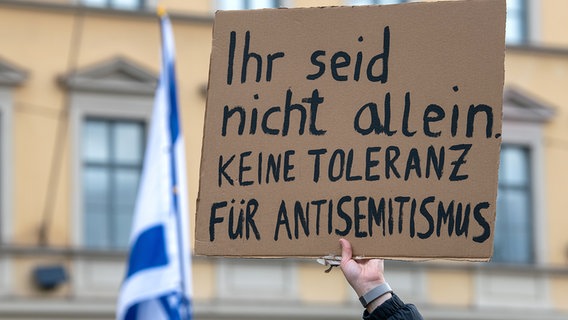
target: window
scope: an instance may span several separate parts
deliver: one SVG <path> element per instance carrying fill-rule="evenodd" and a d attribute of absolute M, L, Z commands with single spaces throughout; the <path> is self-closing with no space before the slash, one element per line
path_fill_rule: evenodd
<path fill-rule="evenodd" d="M 0 243 L 10 242 L 13 230 L 12 221 L 12 192 L 13 188 L 12 181 L 13 168 L 12 167 L 12 154 L 13 136 L 12 132 L 13 120 L 13 104 L 14 104 L 12 92 L 14 88 L 22 84 L 27 79 L 27 72 L 23 69 L 15 65 L 10 62 L 0 58 Z M 2 259 L 0 259 L 0 273 L 2 268 Z M 2 287 L 2 280 L 0 275 L 0 287 Z"/>
<path fill-rule="evenodd" d="M 6 200 L 4 196 L 4 186 L 2 182 L 6 179 L 4 178 L 4 174 L 3 158 L 5 153 L 4 148 L 5 141 L 2 141 L 4 136 L 3 133 L 0 138 L 0 244 L 2 241 L 3 232 L 4 227 L 2 219 L 4 213 L 1 209 L 4 208 L 4 203 Z M 0 107 L 0 132 L 3 132 L 3 128 L 4 128 L 2 107 Z"/>
<path fill-rule="evenodd" d="M 499 173 L 497 208 L 497 216 L 495 228 L 494 250 L 493 261 L 509 263 L 530 263 L 534 261 L 532 209 L 531 172 L 530 150 L 527 146 L 510 144 L 503 144 L 501 151 L 501 161 Z"/>
<path fill-rule="evenodd" d="M 60 84 L 70 92 L 69 129 L 71 172 L 71 196 L 70 235 L 71 245 L 79 251 L 74 255 L 72 291 L 77 299 L 104 299 L 115 298 L 124 275 L 124 255 L 110 254 L 110 250 L 125 254 L 130 231 L 134 205 L 140 176 L 147 128 L 151 115 L 157 78 L 155 73 L 127 58 L 118 56 L 109 58 L 93 65 L 81 67 L 59 78 Z M 84 254 L 82 249 L 97 250 L 98 255 Z"/>
<path fill-rule="evenodd" d="M 0 208 L 3 208 L 3 204 L 5 201 L 3 194 L 4 196 L 4 187 L 2 182 L 4 181 L 4 172 L 3 163 L 2 159 L 4 155 L 4 148 L 3 146 L 5 142 L 1 140 L 4 135 L 3 134 L 0 138 Z M 2 132 L 3 126 L 4 128 L 3 119 L 2 108 L 0 106 L 0 132 Z M 2 231 L 4 226 L 2 220 L 3 210 L 0 210 L 0 231 Z M 1 234 L 0 232 L 0 242 L 2 242 L 1 240 L 3 235 L 3 231 Z"/>
<path fill-rule="evenodd" d="M 145 6 L 145 0 L 81 0 L 82 4 L 86 6 L 94 7 L 109 8 L 125 10 L 134 10 L 143 9 Z"/>
<path fill-rule="evenodd" d="M 349 1 L 350 6 L 351 5 L 370 5 L 377 4 L 382 5 L 397 4 L 409 2 L 409 0 L 353 0 Z"/>
<path fill-rule="evenodd" d="M 84 123 L 82 140 L 83 150 L 82 154 L 83 192 L 83 209 L 85 218 L 84 229 L 85 241 L 84 245 L 91 248 L 110 248 L 123 249 L 127 247 L 139 180 L 142 167 L 145 138 L 145 125 L 143 121 L 96 118 L 87 118 Z"/>
<path fill-rule="evenodd" d="M 509 88 L 504 91 L 501 158 L 499 174 L 496 220 L 494 234 L 494 251 L 492 262 L 521 265 L 526 264 L 542 264 L 546 262 L 546 253 L 547 249 L 545 228 L 546 224 L 546 185 L 544 179 L 545 154 L 543 144 L 544 137 L 543 132 L 544 125 L 554 116 L 554 109 L 521 92 L 514 89 Z"/>
<path fill-rule="evenodd" d="M 506 33 L 506 44 L 522 44 L 528 42 L 528 30 L 527 25 L 528 15 L 527 4 L 527 0 L 507 0 L 507 10 Z"/>
<path fill-rule="evenodd" d="M 217 8 L 220 10 L 238 10 L 251 9 L 272 8 L 277 8 L 281 5 L 279 0 L 245 0 L 231 1 L 217 0 Z"/>
<path fill-rule="evenodd" d="M 13 107 L 14 103 L 12 92 L 16 86 L 20 85 L 27 79 L 27 72 L 20 68 L 5 60 L 0 57 L 0 244 L 11 243 L 13 230 L 12 217 L 12 189 L 13 191 L 12 178 L 13 171 L 12 162 L 12 152 L 13 136 L 12 132 L 13 118 Z M 10 255 L 4 255 L 0 257 L 0 296 L 4 297 L 13 294 L 13 274 L 11 266 L 12 262 Z"/>
<path fill-rule="evenodd" d="M 73 205 L 72 210 L 72 243 L 79 248 L 103 250 L 123 250 L 127 248 L 138 185 L 142 167 L 147 127 L 151 114 L 156 80 L 156 76 L 150 71 L 125 58 L 112 58 L 96 65 L 80 69 L 62 79 L 64 85 L 71 91 L 70 130 L 72 149 Z M 86 279 L 91 279 L 90 269 L 85 267 Z M 84 289 L 92 288 L 91 282 L 84 282 Z"/>

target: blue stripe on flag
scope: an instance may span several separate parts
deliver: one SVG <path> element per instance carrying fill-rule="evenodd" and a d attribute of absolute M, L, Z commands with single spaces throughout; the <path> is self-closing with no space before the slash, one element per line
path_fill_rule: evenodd
<path fill-rule="evenodd" d="M 138 308 L 139 304 L 134 304 L 128 308 L 126 315 L 124 316 L 124 320 L 137 320 L 138 314 Z"/>
<path fill-rule="evenodd" d="M 164 311 L 168 316 L 168 320 L 179 320 L 181 319 L 180 310 L 181 301 L 179 301 L 179 297 L 174 293 L 173 295 L 168 295 L 160 297 L 159 300 L 164 310 Z"/>
<path fill-rule="evenodd" d="M 139 235 L 132 247 L 129 260 L 129 266 L 127 276 L 127 278 L 136 273 L 145 269 L 168 265 L 168 259 L 166 253 L 164 225 L 157 225 L 146 230 Z"/>
<path fill-rule="evenodd" d="M 169 71 L 168 74 L 169 78 L 168 80 L 169 86 L 168 90 L 169 100 L 169 114 L 170 136 L 173 147 L 178 137 L 179 133 L 179 118 L 177 102 L 177 91 L 175 79 L 175 70 L 173 61 L 166 61 L 166 67 Z"/>
<path fill-rule="evenodd" d="M 177 91 L 176 81 L 175 62 L 174 56 L 175 52 L 173 40 L 173 35 L 169 19 L 163 18 L 161 21 L 162 40 L 163 52 L 162 56 L 163 68 L 162 72 L 166 79 L 165 79 L 167 86 L 166 98 L 169 108 L 169 120 L 170 136 L 172 147 L 174 146 L 180 132 L 179 121 Z"/>

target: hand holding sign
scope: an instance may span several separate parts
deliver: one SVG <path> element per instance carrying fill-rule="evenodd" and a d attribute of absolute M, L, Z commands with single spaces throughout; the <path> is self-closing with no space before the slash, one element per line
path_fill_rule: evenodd
<path fill-rule="evenodd" d="M 344 239 L 339 239 L 342 251 L 341 269 L 350 285 L 351 285 L 359 297 L 372 289 L 386 282 L 384 275 L 384 261 L 380 259 L 372 259 L 354 260 L 352 256 L 352 248 L 350 242 Z"/>

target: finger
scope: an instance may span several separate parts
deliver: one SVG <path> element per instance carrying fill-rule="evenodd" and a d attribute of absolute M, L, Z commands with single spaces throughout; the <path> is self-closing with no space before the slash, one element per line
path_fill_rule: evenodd
<path fill-rule="evenodd" d="M 345 239 L 340 239 L 339 241 L 342 248 L 342 261 L 344 262 L 350 260 L 352 257 L 352 249 L 351 245 L 349 241 Z"/>

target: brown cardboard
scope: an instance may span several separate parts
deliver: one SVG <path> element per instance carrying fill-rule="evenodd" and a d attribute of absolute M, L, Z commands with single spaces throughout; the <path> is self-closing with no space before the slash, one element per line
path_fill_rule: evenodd
<path fill-rule="evenodd" d="M 487 260 L 492 253 L 500 143 L 504 65 L 505 0 L 474 1 L 419 3 L 385 6 L 313 8 L 218 12 L 215 18 L 196 221 L 195 252 L 201 255 L 264 257 L 317 257 L 340 254 L 338 239 L 344 237 L 352 242 L 356 256 L 414 259 L 446 258 L 450 259 Z M 279 168 L 277 176 L 271 173 L 266 181 L 267 166 Z"/>

